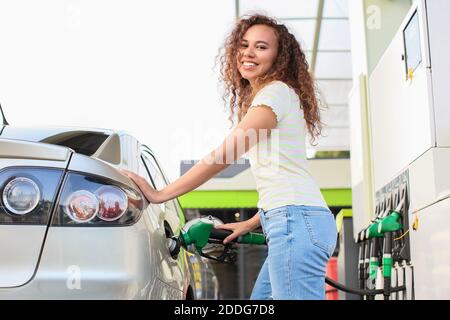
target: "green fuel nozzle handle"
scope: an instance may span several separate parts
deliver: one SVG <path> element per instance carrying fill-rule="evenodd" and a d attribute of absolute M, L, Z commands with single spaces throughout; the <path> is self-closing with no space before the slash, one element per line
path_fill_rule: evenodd
<path fill-rule="evenodd" d="M 213 223 L 208 223 L 200 220 L 194 224 L 185 232 L 181 232 L 182 243 L 186 246 L 191 245 L 189 244 L 194 244 L 197 250 L 201 252 L 203 248 L 208 242 L 209 236 L 211 231 L 213 227 Z"/>
<path fill-rule="evenodd" d="M 378 231 L 380 221 L 377 220 L 368 227 L 366 231 L 366 238 L 368 239 L 379 238 L 383 237 L 383 234 Z"/>
<path fill-rule="evenodd" d="M 263 234 L 259 233 L 254 233 L 250 232 L 235 239 L 231 242 L 235 242 L 245 244 L 252 244 L 261 245 L 266 244 L 266 240 Z M 232 234 L 232 231 L 228 230 L 220 229 L 213 229 L 211 230 L 210 239 L 220 240 L 224 240 L 227 237 Z"/>
<path fill-rule="evenodd" d="M 397 231 L 403 228 L 402 224 L 400 222 L 401 216 L 400 212 L 392 211 L 392 213 L 388 216 L 384 218 L 379 222 L 378 227 L 378 232 L 383 234 L 387 232 L 392 232 Z"/>
<path fill-rule="evenodd" d="M 238 243 L 251 244 L 262 245 L 266 244 L 266 240 L 264 235 L 260 233 L 248 233 L 238 238 Z"/>

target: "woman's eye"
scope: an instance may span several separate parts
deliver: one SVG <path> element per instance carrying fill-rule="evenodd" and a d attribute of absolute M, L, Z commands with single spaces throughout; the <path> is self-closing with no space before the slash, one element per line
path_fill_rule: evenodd
<path fill-rule="evenodd" d="M 246 44 L 241 44 L 241 47 L 245 48 L 249 45 Z"/>

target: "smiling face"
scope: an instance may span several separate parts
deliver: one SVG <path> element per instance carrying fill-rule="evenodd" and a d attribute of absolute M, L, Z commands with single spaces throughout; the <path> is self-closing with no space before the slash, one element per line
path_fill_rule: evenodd
<path fill-rule="evenodd" d="M 270 70 L 278 54 L 278 40 L 274 29 L 265 25 L 254 25 L 247 30 L 241 41 L 238 57 L 238 69 L 242 77 L 248 80 L 252 84 L 256 78 L 263 76 Z"/>

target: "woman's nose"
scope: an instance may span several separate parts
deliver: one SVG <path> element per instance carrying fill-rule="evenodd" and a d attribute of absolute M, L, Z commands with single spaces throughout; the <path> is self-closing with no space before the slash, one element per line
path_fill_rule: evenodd
<path fill-rule="evenodd" d="M 255 55 L 253 50 L 250 46 L 246 48 L 245 47 L 243 54 L 244 57 L 254 57 L 254 55 Z"/>

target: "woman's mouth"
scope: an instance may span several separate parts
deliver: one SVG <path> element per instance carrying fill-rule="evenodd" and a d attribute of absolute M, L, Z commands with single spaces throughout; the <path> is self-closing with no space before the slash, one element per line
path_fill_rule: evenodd
<path fill-rule="evenodd" d="M 252 70 L 256 68 L 259 65 L 253 62 L 243 62 L 242 65 L 243 69 L 246 70 Z"/>

